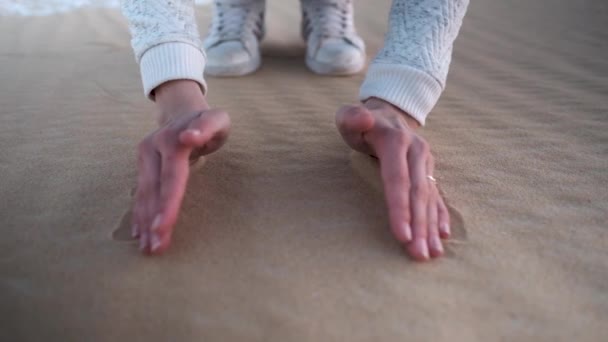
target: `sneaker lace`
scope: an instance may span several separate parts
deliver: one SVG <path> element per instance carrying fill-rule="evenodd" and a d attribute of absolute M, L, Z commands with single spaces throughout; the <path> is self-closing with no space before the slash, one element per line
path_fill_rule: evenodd
<path fill-rule="evenodd" d="M 260 28 L 258 23 L 259 19 L 263 14 L 253 10 L 247 6 L 231 3 L 224 3 L 220 0 L 215 0 L 215 8 L 217 12 L 214 18 L 213 28 L 214 28 L 213 34 L 223 41 L 230 40 L 238 40 L 242 38 L 245 33 L 253 32 L 256 36 L 260 34 Z"/>
<path fill-rule="evenodd" d="M 312 24 L 310 30 L 318 34 L 323 38 L 345 38 L 347 34 L 353 27 L 352 18 L 350 11 L 350 1 L 341 0 L 335 1 L 324 1 L 313 1 L 313 5 L 307 14 L 308 18 Z"/>

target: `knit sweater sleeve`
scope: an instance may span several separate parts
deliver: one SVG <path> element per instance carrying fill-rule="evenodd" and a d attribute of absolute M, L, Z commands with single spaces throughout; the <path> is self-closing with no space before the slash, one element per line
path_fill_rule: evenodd
<path fill-rule="evenodd" d="M 194 15 L 194 0 L 176 0 L 168 1 L 146 0 L 121 0 L 122 12 L 127 19 L 132 37 L 131 44 L 135 54 L 135 58 L 139 65 L 145 95 L 152 99 L 154 98 L 153 90 L 162 83 L 172 80 L 183 79 L 193 80 L 199 83 L 203 91 L 207 91 L 203 75 L 206 58 L 200 39 Z"/>
<path fill-rule="evenodd" d="M 453 43 L 457 36 L 470 0 L 393 0 L 389 20 L 389 27 L 384 46 L 372 62 L 360 90 L 360 99 L 365 100 L 371 97 L 377 97 L 389 102 L 398 107 L 413 117 L 423 125 L 427 116 L 438 100 L 444 88 L 452 54 Z"/>

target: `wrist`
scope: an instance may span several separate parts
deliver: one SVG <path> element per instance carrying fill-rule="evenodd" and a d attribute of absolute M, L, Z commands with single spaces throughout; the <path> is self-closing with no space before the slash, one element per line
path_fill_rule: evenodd
<path fill-rule="evenodd" d="M 192 114 L 194 112 L 208 110 L 209 106 L 200 86 L 197 82 L 190 80 L 174 80 L 162 84 L 154 89 L 155 101 L 160 113 L 158 119 L 160 126 L 173 119 L 182 115 Z"/>

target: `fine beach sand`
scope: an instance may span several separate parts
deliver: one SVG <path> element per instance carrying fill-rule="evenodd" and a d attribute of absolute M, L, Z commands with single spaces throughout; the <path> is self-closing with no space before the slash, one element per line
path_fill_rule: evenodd
<path fill-rule="evenodd" d="M 151 104 L 143 97 L 137 68 L 130 48 L 128 26 L 117 10 L 97 9 L 39 18 L 2 17 L 0 21 L 0 341 L 589 341 L 606 341 L 608 323 L 608 5 L 602 1 L 473 1 L 456 44 L 447 89 L 423 131 L 437 155 L 437 176 L 453 210 L 455 236 L 444 259 L 427 264 L 412 263 L 389 231 L 375 163 L 367 157 L 350 152 L 334 128 L 334 111 L 342 104 L 355 102 L 362 75 L 349 78 L 324 78 L 308 73 L 303 62 L 304 46 L 299 37 L 299 14 L 297 1 L 270 1 L 264 67 L 254 75 L 238 79 L 209 79 L 211 104 L 229 111 L 234 125 L 228 144 L 193 172 L 172 247 L 163 257 L 145 258 L 125 236 L 135 180 L 135 146 L 155 125 Z M 371 55 L 381 47 L 390 1 L 357 1 L 357 24 Z M 198 10 L 202 33 L 211 15 L 204 6 Z"/>

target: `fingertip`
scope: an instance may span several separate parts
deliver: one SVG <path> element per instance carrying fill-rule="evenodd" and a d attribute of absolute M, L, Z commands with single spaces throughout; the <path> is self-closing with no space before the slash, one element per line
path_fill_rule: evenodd
<path fill-rule="evenodd" d="M 365 108 L 361 106 L 357 106 L 355 111 L 353 115 L 353 119 L 352 126 L 353 124 L 353 129 L 357 129 L 361 131 L 368 131 L 373 127 L 374 123 L 374 118 L 370 111 Z"/>
<path fill-rule="evenodd" d="M 374 118 L 368 109 L 362 106 L 348 106 L 342 108 L 338 114 L 339 118 L 339 123 L 347 129 L 360 132 L 364 132 L 369 130 L 373 127 L 374 123 Z"/>
<path fill-rule="evenodd" d="M 161 241 L 158 235 L 159 234 L 153 233 L 151 235 L 151 244 L 150 248 L 152 253 L 156 253 L 159 252 L 161 245 Z"/>
<path fill-rule="evenodd" d="M 450 237 L 451 233 L 450 227 L 448 223 L 440 223 L 438 228 L 439 234 L 439 236 L 443 239 L 447 239 Z"/>
<path fill-rule="evenodd" d="M 148 247 L 150 254 L 157 255 L 162 254 L 169 246 L 173 229 L 177 219 L 176 214 L 171 210 L 162 210 L 154 219 L 150 229 Z"/>
<path fill-rule="evenodd" d="M 430 254 L 432 258 L 436 258 L 442 256 L 444 253 L 444 249 L 443 245 L 439 236 L 435 236 L 429 240 Z"/>
<path fill-rule="evenodd" d="M 199 136 L 203 133 L 198 129 L 189 129 L 185 131 L 187 132 L 186 133 L 190 134 L 195 137 Z"/>
<path fill-rule="evenodd" d="M 410 242 L 407 247 L 409 254 L 413 258 L 417 261 L 426 261 L 430 259 L 429 249 L 426 240 L 421 238 L 417 238 Z"/>
<path fill-rule="evenodd" d="M 136 224 L 134 224 L 131 229 L 131 234 L 132 238 L 137 238 L 139 235 L 138 225 Z"/>
<path fill-rule="evenodd" d="M 394 226 L 393 233 L 398 241 L 402 243 L 409 243 L 412 239 L 412 231 L 410 226 L 407 222 L 403 224 L 398 224 Z"/>
<path fill-rule="evenodd" d="M 202 135 L 201 131 L 197 129 L 188 129 L 180 134 L 180 140 L 183 144 L 188 145 L 195 145 Z"/>
<path fill-rule="evenodd" d="M 152 234 L 158 234 L 162 241 L 165 235 L 170 233 L 173 229 L 177 222 L 179 210 L 179 207 L 176 208 L 168 203 L 164 205 L 161 205 L 163 209 L 156 215 L 154 219 L 150 229 Z"/>
<path fill-rule="evenodd" d="M 152 238 L 151 253 L 155 255 L 159 255 L 165 252 L 168 248 L 170 244 L 171 236 L 170 232 L 162 235 L 154 234 Z"/>

